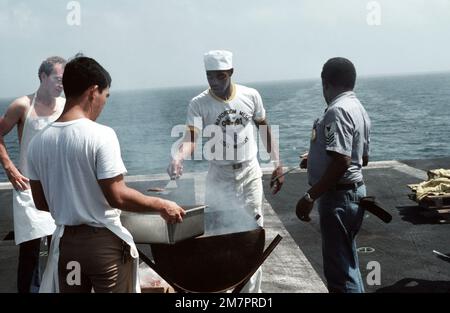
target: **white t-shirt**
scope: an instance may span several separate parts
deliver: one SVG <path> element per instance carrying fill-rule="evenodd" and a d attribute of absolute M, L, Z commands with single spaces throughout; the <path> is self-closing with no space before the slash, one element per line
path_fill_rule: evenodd
<path fill-rule="evenodd" d="M 113 129 L 84 118 L 66 122 L 56 122 L 34 137 L 30 143 L 28 154 L 29 169 L 28 176 L 31 180 L 37 180 L 41 182 L 50 211 L 57 225 L 77 225 L 84 224 L 102 227 L 109 221 L 117 220 L 120 216 L 120 210 L 111 208 L 103 194 L 97 180 L 111 178 L 127 172 L 121 157 L 120 147 L 117 137 Z"/>
<path fill-rule="evenodd" d="M 204 135 L 206 143 L 204 151 L 211 151 L 208 160 L 218 165 L 225 165 L 249 161 L 257 157 L 256 126 L 254 121 L 261 121 L 265 119 L 265 111 L 261 97 L 257 90 L 240 85 L 234 84 L 231 98 L 225 101 L 215 96 L 210 90 L 206 90 L 191 100 L 188 108 L 187 119 L 187 126 L 198 131 L 203 131 L 199 135 Z M 207 127 L 214 124 L 218 132 L 210 132 L 215 128 Z M 218 152 L 222 148 L 222 153 Z M 200 126 L 197 121 L 201 122 Z"/>

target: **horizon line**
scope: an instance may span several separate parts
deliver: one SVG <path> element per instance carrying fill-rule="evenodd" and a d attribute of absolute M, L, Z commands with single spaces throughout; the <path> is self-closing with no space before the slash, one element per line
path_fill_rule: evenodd
<path fill-rule="evenodd" d="M 381 78 L 396 77 L 419 76 L 431 75 L 444 74 L 450 74 L 450 69 L 445 70 L 433 71 L 418 71 L 412 72 L 390 73 L 369 74 L 365 74 L 356 77 L 359 78 L 365 79 L 370 78 Z M 194 88 L 207 88 L 207 81 L 204 85 L 200 84 L 190 85 L 189 84 L 183 85 L 157 86 L 159 87 L 144 87 L 121 89 L 113 89 L 114 93 L 134 92 L 138 91 L 159 90 L 171 89 Z M 307 81 L 311 81 L 320 80 L 320 77 L 308 77 L 304 78 L 290 78 L 270 80 L 252 81 L 247 81 L 238 84 L 248 85 L 257 84 L 262 84 L 279 83 L 286 82 Z M 21 96 L 1 96 L 0 100 L 10 100 Z"/>
<path fill-rule="evenodd" d="M 450 69 L 447 70 L 433 71 L 402 72 L 400 73 L 392 73 L 370 74 L 364 74 L 360 76 L 357 76 L 357 79 L 362 78 L 362 79 L 373 78 L 403 77 L 414 76 L 436 75 L 439 74 L 450 74 Z M 203 88 L 203 86 L 207 88 L 207 83 L 206 80 L 204 84 L 184 85 L 159 86 L 157 87 L 143 87 L 127 89 L 118 89 L 113 92 L 123 92 L 155 90 L 174 89 L 191 88 L 195 88 L 199 87 Z M 281 83 L 284 82 L 310 81 L 320 80 L 320 77 L 307 77 L 305 78 L 290 78 L 270 80 L 252 81 L 237 82 L 240 84 L 245 85 L 258 84 Z"/>

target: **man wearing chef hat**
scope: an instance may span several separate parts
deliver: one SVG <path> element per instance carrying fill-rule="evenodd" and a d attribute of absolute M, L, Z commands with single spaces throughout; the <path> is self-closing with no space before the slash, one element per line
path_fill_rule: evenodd
<path fill-rule="evenodd" d="M 199 135 L 209 136 L 214 134 L 213 139 L 205 144 L 204 156 L 209 162 L 209 168 L 206 181 L 206 203 L 211 210 L 226 211 L 237 207 L 253 219 L 256 218 L 258 226 L 263 226 L 262 201 L 263 197 L 262 172 L 257 157 L 258 150 L 256 130 L 258 129 L 274 166 L 273 178 L 282 174 L 282 168 L 276 143 L 272 136 L 261 97 L 257 90 L 233 83 L 231 79 L 234 71 L 231 52 L 223 50 L 213 50 L 204 54 L 204 62 L 209 88 L 191 100 L 188 107 L 187 120 L 187 130 L 182 143 L 172 159 L 167 171 L 173 180 L 182 176 L 183 166 L 183 160 L 190 158 L 195 149 L 195 145 Z M 262 273 L 260 269 L 244 288 L 242 292 L 261 292 L 260 286 Z M 274 194 L 280 190 L 283 183 L 283 178 L 279 178 L 270 183 Z"/>

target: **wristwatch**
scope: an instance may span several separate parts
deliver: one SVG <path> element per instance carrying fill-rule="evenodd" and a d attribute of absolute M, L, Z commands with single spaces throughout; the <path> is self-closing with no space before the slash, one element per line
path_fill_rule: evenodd
<path fill-rule="evenodd" d="M 310 195 L 307 191 L 304 195 L 304 197 L 303 197 L 307 202 L 312 203 L 315 201 Z"/>

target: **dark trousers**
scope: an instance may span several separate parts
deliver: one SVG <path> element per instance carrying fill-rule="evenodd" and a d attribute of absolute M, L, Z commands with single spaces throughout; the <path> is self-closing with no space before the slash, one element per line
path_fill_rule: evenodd
<path fill-rule="evenodd" d="M 132 292 L 133 270 L 133 260 L 130 254 L 130 246 L 106 228 L 93 227 L 86 225 L 80 225 L 76 226 L 65 226 L 64 234 L 60 241 L 60 252 L 58 268 L 60 293 L 89 293 L 93 290 L 97 293 L 127 293 Z"/>
<path fill-rule="evenodd" d="M 29 293 L 33 276 L 39 264 L 39 255 L 41 238 L 36 239 L 24 242 L 19 245 L 19 258 L 17 278 L 17 287 L 19 293 Z"/>
<path fill-rule="evenodd" d="M 19 257 L 17 277 L 17 287 L 19 293 L 30 293 L 33 280 L 34 276 L 38 280 L 37 282 L 39 285 L 39 263 L 40 249 L 41 237 L 33 240 L 27 241 L 19 244 Z M 51 236 L 47 236 L 48 244 L 51 240 Z"/>

